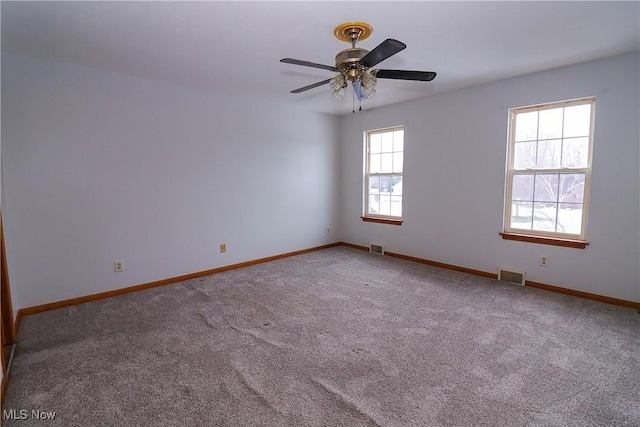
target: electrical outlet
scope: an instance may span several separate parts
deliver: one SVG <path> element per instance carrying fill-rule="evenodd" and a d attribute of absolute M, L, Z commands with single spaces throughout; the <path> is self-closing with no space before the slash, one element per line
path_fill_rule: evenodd
<path fill-rule="evenodd" d="M 226 253 L 227 250 L 226 243 L 222 243 L 221 245 L 220 243 L 220 253 Z"/>
<path fill-rule="evenodd" d="M 124 266 L 123 261 L 114 261 L 114 271 L 117 272 L 123 272 L 124 270 Z"/>
<path fill-rule="evenodd" d="M 548 265 L 548 258 L 545 256 L 541 256 L 540 259 L 539 265 L 545 267 L 549 266 Z"/>
<path fill-rule="evenodd" d="M 326 230 L 326 234 L 330 234 L 331 231 L 329 227 L 327 227 Z"/>

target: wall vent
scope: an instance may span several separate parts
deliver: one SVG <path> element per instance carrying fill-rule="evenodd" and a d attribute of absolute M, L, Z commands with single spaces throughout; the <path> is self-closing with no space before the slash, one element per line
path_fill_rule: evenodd
<path fill-rule="evenodd" d="M 525 285 L 525 272 L 517 270 L 504 268 L 500 267 L 498 270 L 498 280 L 512 283 L 523 286 Z"/>
<path fill-rule="evenodd" d="M 381 255 L 384 255 L 384 249 L 382 245 L 372 244 L 370 244 L 370 252 L 373 253 Z"/>

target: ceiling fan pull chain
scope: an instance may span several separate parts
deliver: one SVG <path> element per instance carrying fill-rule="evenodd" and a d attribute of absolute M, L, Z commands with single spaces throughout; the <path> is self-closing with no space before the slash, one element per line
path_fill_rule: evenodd
<path fill-rule="evenodd" d="M 355 113 L 355 91 L 352 91 L 352 113 Z"/>

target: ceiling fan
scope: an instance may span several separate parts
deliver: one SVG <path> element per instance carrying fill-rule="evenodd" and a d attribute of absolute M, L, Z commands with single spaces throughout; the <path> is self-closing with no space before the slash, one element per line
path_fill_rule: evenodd
<path fill-rule="evenodd" d="M 340 51 L 335 58 L 335 66 L 326 65 L 290 58 L 283 58 L 279 62 L 328 70 L 339 73 L 332 78 L 293 90 L 290 93 L 300 93 L 327 84 L 333 89 L 333 95 L 338 99 L 343 99 L 349 82 L 351 82 L 356 96 L 361 100 L 373 96 L 376 91 L 377 79 L 393 79 L 423 81 L 431 81 L 436 77 L 436 73 L 429 71 L 417 71 L 378 69 L 372 70 L 369 69 L 406 48 L 406 44 L 394 39 L 387 39 L 370 51 L 362 48 L 356 47 L 356 43 L 369 37 L 373 30 L 372 26 L 364 22 L 355 21 L 341 24 L 335 28 L 334 35 L 340 40 L 351 43 L 351 47 Z"/>

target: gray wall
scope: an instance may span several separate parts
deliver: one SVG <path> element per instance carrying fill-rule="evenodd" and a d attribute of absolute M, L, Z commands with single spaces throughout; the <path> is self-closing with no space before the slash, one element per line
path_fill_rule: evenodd
<path fill-rule="evenodd" d="M 2 123 L 3 201 L 12 288 L 17 298 L 15 309 L 106 291 L 339 241 L 339 150 L 337 117 L 301 111 L 294 107 L 236 97 L 220 96 L 159 82 L 108 72 L 5 54 L 2 58 Z M 113 260 L 124 260 L 125 272 L 113 273 Z M 219 243 L 227 243 L 228 253 L 219 254 Z"/>
<path fill-rule="evenodd" d="M 390 251 L 490 272 L 501 266 L 525 270 L 529 280 L 640 302 L 640 204 L 639 57 L 637 53 L 497 82 L 338 118 L 301 111 L 292 106 L 208 93 L 125 75 L 6 54 L 2 55 L 2 200 L 15 309 L 116 289 L 341 240 L 357 244 L 382 243 Z M 597 97 L 593 173 L 587 249 L 581 250 L 501 240 L 508 108 L 593 95 Z M 401 124 L 405 126 L 406 150 L 404 224 L 400 227 L 362 222 L 362 131 Z M 113 273 L 113 260 L 125 261 L 125 273 Z M 549 257 L 549 267 L 538 267 L 540 255 Z M 227 243 L 229 253 L 219 254 L 218 244 Z"/>
<path fill-rule="evenodd" d="M 526 271 L 529 280 L 627 300 L 640 301 L 640 174 L 640 136 L 639 131 L 640 103 L 640 58 L 635 53 L 482 85 L 343 117 L 341 124 L 342 146 L 343 241 L 366 246 L 371 242 L 385 245 L 386 250 L 469 268 L 495 273 L 499 265 Z M 596 115 L 591 196 L 587 235 L 590 245 L 584 250 L 502 240 L 498 233 L 502 228 L 508 109 L 522 106 L 596 95 Z M 400 226 L 362 223 L 362 195 L 363 131 L 394 125 L 405 125 L 404 225 Z M 550 259 L 548 268 L 537 265 L 542 254 Z"/>

